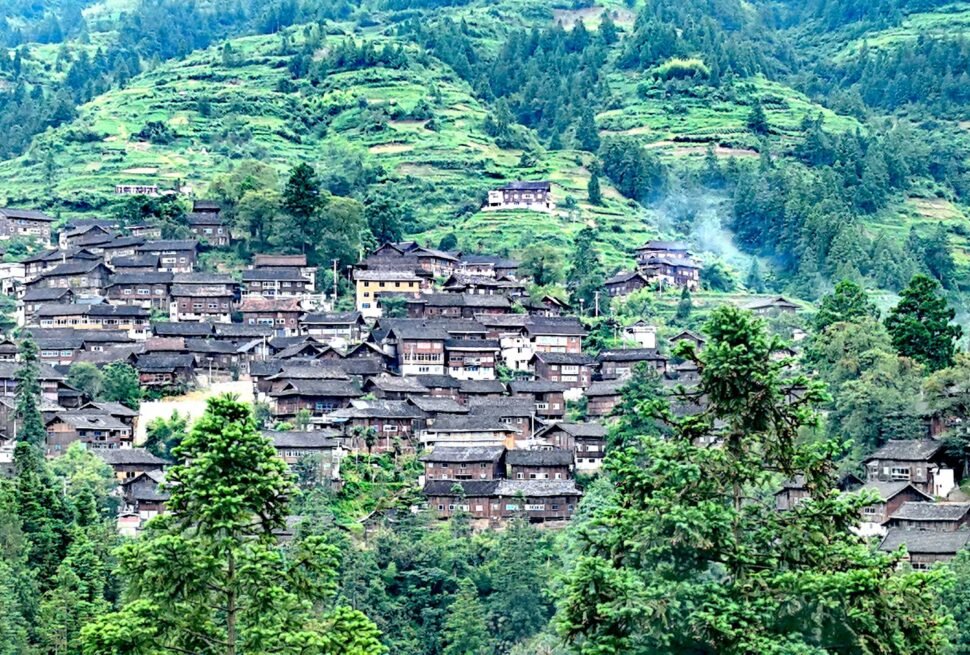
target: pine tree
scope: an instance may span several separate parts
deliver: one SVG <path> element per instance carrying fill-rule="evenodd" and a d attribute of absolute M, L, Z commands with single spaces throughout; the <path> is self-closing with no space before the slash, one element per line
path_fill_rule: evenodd
<path fill-rule="evenodd" d="M 600 145 L 600 139 L 593 113 L 590 107 L 586 104 L 580 113 L 579 123 L 576 129 L 576 138 L 580 148 L 590 152 L 596 152 Z"/>
<path fill-rule="evenodd" d="M 20 362 L 16 375 L 17 382 L 16 399 L 16 416 L 19 423 L 16 434 L 18 440 L 37 446 L 42 445 L 47 437 L 42 415 L 40 411 L 41 391 L 39 380 L 39 363 L 37 346 L 31 337 L 27 335 L 20 344 Z"/>
<path fill-rule="evenodd" d="M 851 280 L 841 280 L 836 286 L 834 292 L 823 297 L 820 303 L 814 321 L 815 330 L 820 333 L 829 326 L 838 322 L 857 321 L 868 317 L 878 319 L 879 315 L 878 308 L 871 301 L 864 288 Z"/>
<path fill-rule="evenodd" d="M 206 411 L 174 453 L 180 463 L 170 469 L 170 515 L 154 519 L 139 540 L 125 544 L 119 552 L 121 571 L 128 588 L 121 610 L 104 616 L 81 629 L 85 655 L 99 655 L 201 652 L 217 655 L 272 652 L 288 655 L 311 652 L 327 655 L 383 655 L 377 628 L 361 612 L 331 603 L 335 592 L 339 550 L 319 537 L 307 536 L 283 549 L 274 534 L 285 526 L 292 481 L 285 463 L 277 457 L 271 441 L 258 432 L 249 407 L 229 395 L 210 399 Z"/>
<path fill-rule="evenodd" d="M 591 176 L 587 186 L 588 199 L 590 203 L 597 206 L 602 204 L 602 197 L 599 179 L 599 177 L 595 172 Z"/>
<path fill-rule="evenodd" d="M 494 651 L 494 643 L 485 619 L 485 610 L 478 597 L 478 590 L 470 579 L 462 578 L 455 599 L 448 609 L 448 614 L 444 624 L 443 637 L 445 645 L 442 651 L 443 655 L 491 655 Z"/>
<path fill-rule="evenodd" d="M 907 288 L 902 291 L 900 301 L 891 311 L 885 322 L 895 348 L 900 355 L 912 358 L 928 367 L 932 372 L 953 365 L 956 342 L 963 334 L 962 327 L 951 322 L 955 317 L 955 310 L 949 306 L 945 298 L 938 294 L 940 286 L 937 281 L 924 275 L 913 276 Z"/>
<path fill-rule="evenodd" d="M 747 120 L 747 127 L 757 134 L 764 135 L 768 134 L 770 128 L 768 122 L 767 117 L 762 104 L 760 100 L 756 100 L 753 105 Z"/>
<path fill-rule="evenodd" d="M 675 320 L 681 323 L 683 323 L 688 320 L 692 312 L 693 307 L 692 302 L 692 297 L 689 288 L 685 286 L 682 290 L 675 314 Z"/>

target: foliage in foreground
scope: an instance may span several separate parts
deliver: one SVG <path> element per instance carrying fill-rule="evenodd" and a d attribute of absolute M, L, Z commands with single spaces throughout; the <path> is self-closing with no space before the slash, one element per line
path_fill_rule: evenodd
<path fill-rule="evenodd" d="M 581 536 L 585 547 L 568 577 L 560 605 L 559 628 L 581 655 L 616 653 L 795 653 L 926 654 L 942 652 L 947 642 L 948 617 L 939 614 L 938 593 L 947 579 L 944 572 L 897 572 L 898 557 L 879 553 L 849 531 L 869 497 L 836 492 L 834 459 L 844 447 L 833 442 L 802 439 L 815 423 L 813 406 L 826 398 L 818 386 L 801 376 L 791 376 L 786 360 L 771 357 L 783 344 L 767 336 L 764 323 L 735 308 L 716 309 L 706 327 L 709 343 L 700 355 L 687 342 L 679 346 L 679 355 L 698 363 L 702 380 L 693 394 L 706 395 L 710 407 L 700 415 L 678 419 L 658 396 L 637 398 L 635 412 L 655 420 L 657 428 L 637 420 L 638 430 L 617 428 L 605 467 L 616 488 L 613 501 L 596 510 Z M 811 496 L 788 512 L 777 512 L 771 492 L 782 476 L 789 478 L 802 475 Z M 714 434 L 722 445 L 711 448 L 706 440 Z M 659 425 L 670 426 L 669 435 L 661 439 Z"/>

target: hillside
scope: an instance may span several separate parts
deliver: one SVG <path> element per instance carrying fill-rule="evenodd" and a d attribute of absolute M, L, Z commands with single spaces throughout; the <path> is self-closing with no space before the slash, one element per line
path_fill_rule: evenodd
<path fill-rule="evenodd" d="M 362 2 L 349 9 L 325 2 L 314 10 L 333 19 L 295 24 L 272 34 L 234 37 L 180 57 L 181 46 L 171 46 L 168 58 L 142 59 L 143 72 L 99 92 L 78 107 L 74 118 L 37 136 L 23 155 L 0 162 L 0 202 L 48 209 L 66 217 L 111 212 L 115 184 L 148 184 L 204 196 L 213 182 L 249 160 L 272 164 L 283 176 L 296 162 L 307 161 L 324 171 L 352 167 L 373 172 L 350 193 L 360 198 L 389 187 L 415 210 L 406 235 L 434 244 L 453 233 L 462 248 L 520 254 L 540 242 L 569 255 L 573 236 L 586 224 L 595 224 L 602 257 L 609 271 L 627 264 L 632 247 L 649 236 L 686 236 L 707 258 L 726 257 L 740 280 L 753 254 L 781 264 L 780 280 L 790 279 L 799 269 L 781 243 L 767 242 L 756 248 L 732 240 L 738 228 L 732 189 L 696 189 L 711 152 L 724 166 L 754 167 L 766 152 L 780 163 L 805 161 L 806 121 L 820 121 L 823 139 L 858 138 L 886 129 L 876 111 L 864 115 L 806 76 L 841 66 L 863 47 L 875 52 L 906 46 L 918 35 L 934 36 L 963 28 L 967 2 L 904 15 L 894 24 L 861 20 L 828 30 L 811 15 L 782 31 L 747 9 L 704 17 L 691 5 L 664 4 L 650 22 L 636 23 L 637 13 L 652 9 L 612 1 L 578 9 L 548 0 L 454 3 Z M 968 163 L 959 159 L 907 173 L 875 204 L 856 207 L 867 244 L 887 237 L 904 250 L 912 227 L 922 234 L 945 225 L 960 281 L 969 269 L 967 213 L 957 178 Z M 132 38 L 117 29 L 137 2 L 102 2 L 83 8 L 87 31 L 60 44 L 25 44 L 34 83 L 54 89 L 71 76 L 64 63 L 105 52 Z M 580 138 L 584 112 L 589 111 L 600 139 L 634 140 L 664 171 L 663 185 L 648 190 L 620 188 L 617 173 L 600 174 L 603 202 L 594 206 L 586 197 L 592 169 L 603 164 Z M 515 178 L 552 180 L 561 210 L 554 215 L 477 211 L 488 189 Z M 736 31 L 736 51 L 685 30 L 668 52 L 697 53 L 695 60 L 645 51 L 648 30 L 674 27 L 678 20 L 707 22 L 708 33 Z M 510 48 L 538 31 L 559 39 L 566 53 L 532 52 L 510 58 Z M 501 135 L 487 125 L 507 104 L 517 122 Z M 252 10 L 221 30 L 244 32 L 263 19 Z M 377 54 L 374 59 L 347 60 L 345 51 L 360 54 L 361 48 Z M 705 218 L 681 198 L 703 199 Z M 763 111 L 764 127 L 750 123 L 754 111 Z M 820 261 L 823 275 L 832 275 L 837 264 Z M 381 53 L 393 49 L 395 61 L 381 61 Z M 163 135 L 149 134 L 154 123 L 165 126 Z M 556 75 L 557 56 L 569 72 Z M 493 93 L 506 79 L 513 87 Z M 542 95 L 558 95 L 551 105 Z"/>

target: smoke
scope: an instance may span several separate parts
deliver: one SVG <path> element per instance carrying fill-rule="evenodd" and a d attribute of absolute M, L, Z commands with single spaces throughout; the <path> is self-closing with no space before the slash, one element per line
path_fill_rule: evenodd
<path fill-rule="evenodd" d="M 706 260 L 720 258 L 741 274 L 751 266 L 752 257 L 741 252 L 734 243 L 732 232 L 727 228 L 729 207 L 729 200 L 724 196 L 697 187 L 685 190 L 677 190 L 670 193 L 656 206 L 657 226 L 662 233 L 676 235 L 687 240 L 696 254 Z"/>

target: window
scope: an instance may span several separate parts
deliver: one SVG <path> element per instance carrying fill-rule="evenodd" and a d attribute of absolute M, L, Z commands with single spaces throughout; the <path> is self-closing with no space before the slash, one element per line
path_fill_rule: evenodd
<path fill-rule="evenodd" d="M 526 504 L 526 510 L 531 511 L 545 511 L 545 504 Z"/>
<path fill-rule="evenodd" d="M 481 463 L 480 464 L 480 468 L 483 469 L 487 468 L 487 463 L 483 463 L 485 462 Z"/>
<path fill-rule="evenodd" d="M 512 504 L 510 503 L 505 506 L 506 511 L 518 511 L 519 509 L 519 505 L 517 504 Z"/>
<path fill-rule="evenodd" d="M 397 425 L 389 424 L 385 424 L 383 427 L 383 431 L 386 432 L 396 432 L 398 431 L 398 427 Z"/>
<path fill-rule="evenodd" d="M 890 473 L 892 480 L 910 480 L 911 478 L 910 467 L 892 467 Z"/>
<path fill-rule="evenodd" d="M 878 505 L 871 505 L 863 508 L 863 514 L 868 516 L 877 515 L 881 513 L 880 509 L 882 508 Z"/>
<path fill-rule="evenodd" d="M 131 289 L 127 289 L 127 288 L 123 290 L 123 294 L 126 295 L 131 295 L 132 291 Z"/>

